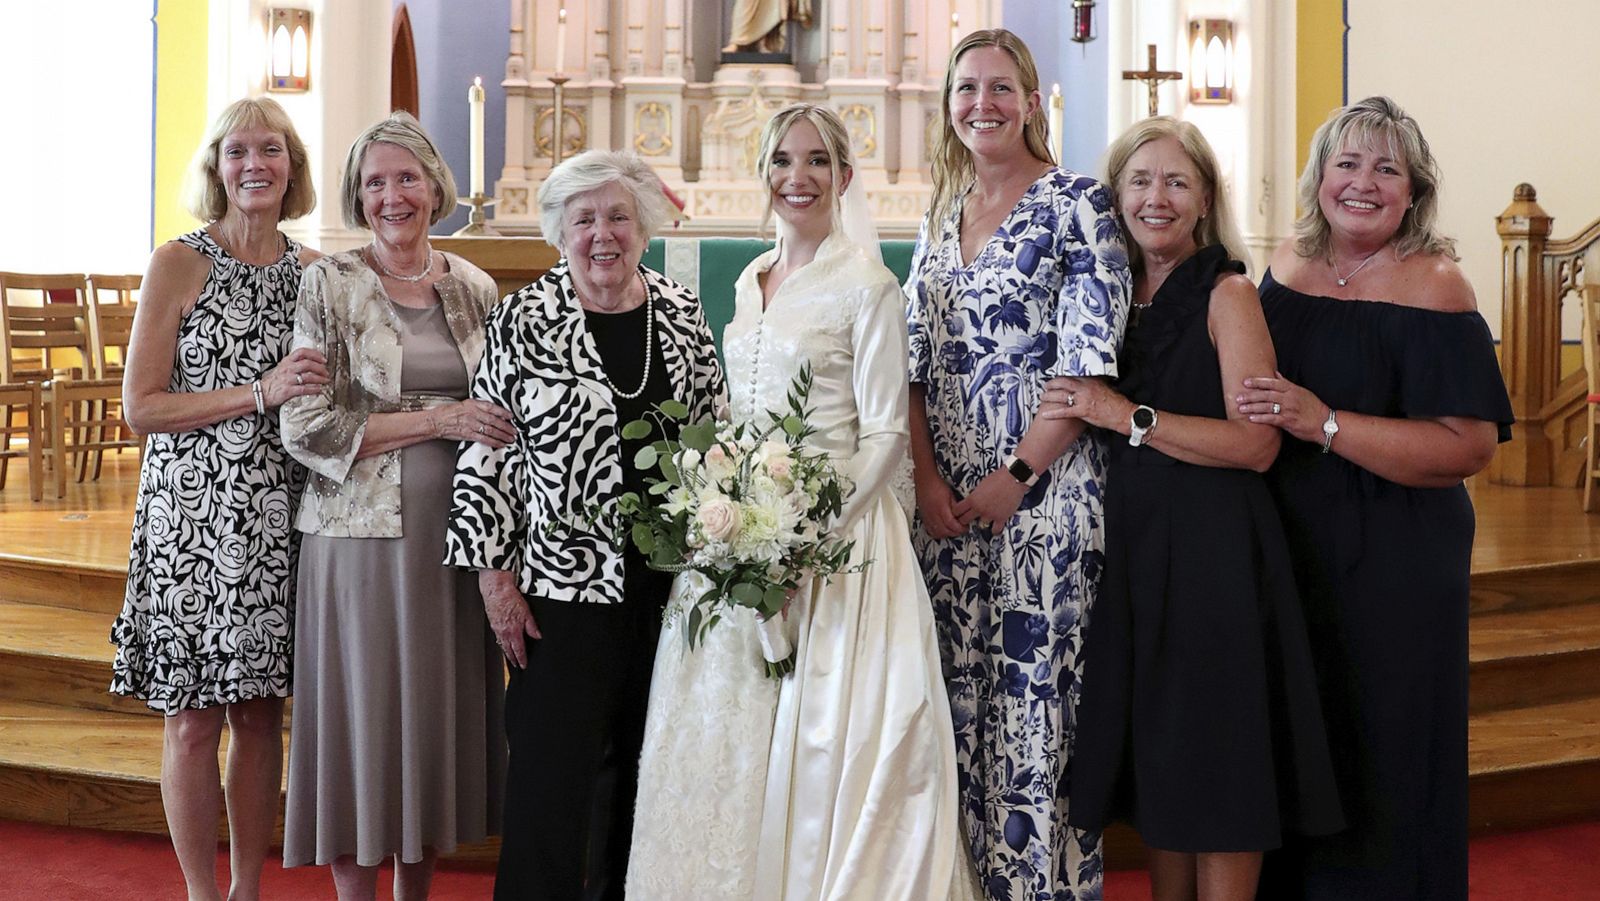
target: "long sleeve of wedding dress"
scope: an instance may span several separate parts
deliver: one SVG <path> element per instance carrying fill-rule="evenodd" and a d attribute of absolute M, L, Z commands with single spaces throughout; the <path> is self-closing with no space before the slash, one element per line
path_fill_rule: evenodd
<path fill-rule="evenodd" d="M 851 333 L 856 362 L 851 380 L 857 408 L 858 445 L 846 468 L 856 487 L 838 517 L 837 533 L 847 534 L 891 478 L 906 453 L 909 441 L 908 414 L 907 337 L 902 309 L 903 296 L 895 284 L 875 287 L 864 301 Z"/>

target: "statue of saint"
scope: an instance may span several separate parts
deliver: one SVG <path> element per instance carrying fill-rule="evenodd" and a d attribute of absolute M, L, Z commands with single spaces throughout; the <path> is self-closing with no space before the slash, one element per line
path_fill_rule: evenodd
<path fill-rule="evenodd" d="M 804 29 L 812 25 L 812 0 L 735 0 L 731 17 L 730 40 L 722 52 L 733 53 L 753 46 L 761 53 L 777 53 L 783 51 L 785 42 L 784 25 L 789 21 L 796 21 Z"/>

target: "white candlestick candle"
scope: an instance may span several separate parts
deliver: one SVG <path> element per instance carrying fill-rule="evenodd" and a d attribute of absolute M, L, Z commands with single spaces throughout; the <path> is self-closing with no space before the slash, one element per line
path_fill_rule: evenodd
<path fill-rule="evenodd" d="M 481 77 L 476 77 L 473 84 L 469 89 L 469 194 L 478 195 L 483 193 L 484 185 L 484 114 L 485 92 L 482 86 Z"/>
<path fill-rule="evenodd" d="M 557 74 L 563 74 L 564 68 L 566 41 L 567 11 L 565 7 L 559 9 L 556 39 L 556 55 L 555 70 Z"/>
<path fill-rule="evenodd" d="M 1058 164 L 1064 164 L 1064 135 L 1063 126 L 1064 100 L 1058 83 L 1052 85 L 1052 90 L 1049 102 L 1048 116 L 1049 140 L 1051 146 L 1055 153 Z"/>

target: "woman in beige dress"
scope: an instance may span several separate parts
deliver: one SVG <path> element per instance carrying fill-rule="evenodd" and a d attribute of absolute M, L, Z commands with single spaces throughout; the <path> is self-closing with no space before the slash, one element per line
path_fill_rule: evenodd
<path fill-rule="evenodd" d="M 323 390 L 287 404 L 282 413 L 285 445 L 312 471 L 298 523 L 305 535 L 297 597 L 295 689 L 284 848 L 285 865 L 331 864 L 340 899 L 372 899 L 380 862 L 394 856 L 396 899 L 426 898 L 436 855 L 484 838 L 497 828 L 505 748 L 499 709 L 504 677 L 473 577 L 442 565 L 452 474 L 460 442 L 500 447 L 512 438 L 508 413 L 490 403 L 468 399 L 468 378 L 484 349 L 484 320 L 497 295 L 490 276 L 460 257 L 431 250 L 426 229 L 454 209 L 453 179 L 432 142 L 409 114 L 396 113 L 364 132 L 351 149 L 340 191 L 345 224 L 372 229 L 374 241 L 364 247 L 326 257 L 306 272 L 301 287 L 295 346 L 316 348 L 327 356 L 331 382 Z"/>

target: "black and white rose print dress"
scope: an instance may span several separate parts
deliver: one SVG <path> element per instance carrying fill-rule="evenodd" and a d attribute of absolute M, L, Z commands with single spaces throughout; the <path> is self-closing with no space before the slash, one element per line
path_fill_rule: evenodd
<path fill-rule="evenodd" d="M 151 434 L 145 452 L 133 526 L 125 602 L 110 635 L 117 649 L 111 691 L 144 699 L 150 707 L 169 715 L 177 711 L 290 694 L 293 639 L 292 615 L 298 538 L 292 515 L 305 481 L 304 469 L 284 451 L 275 410 L 266 415 L 248 414 L 184 432 Z M 195 393 L 251 384 L 277 364 L 289 349 L 301 268 L 298 243 L 286 238 L 284 255 L 268 266 L 253 266 L 230 257 L 203 229 L 176 239 L 208 257 L 211 270 L 195 305 L 179 325 L 170 392 Z"/>

